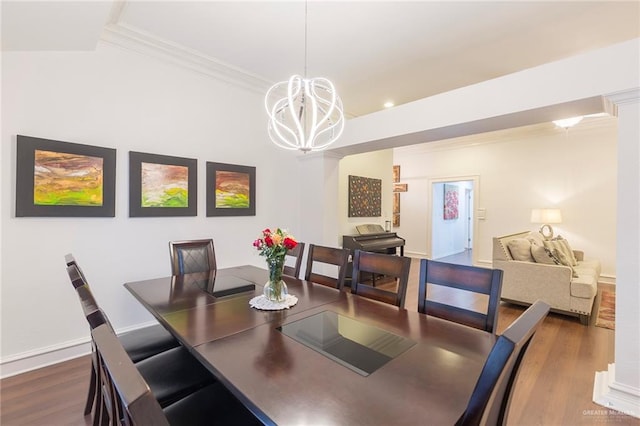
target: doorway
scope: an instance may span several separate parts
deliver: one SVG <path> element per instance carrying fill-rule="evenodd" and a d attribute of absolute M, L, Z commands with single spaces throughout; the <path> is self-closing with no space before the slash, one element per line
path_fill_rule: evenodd
<path fill-rule="evenodd" d="M 474 265 L 475 261 L 473 250 L 475 241 L 475 223 L 476 219 L 474 212 L 477 203 L 478 183 L 478 176 L 454 177 L 435 179 L 430 180 L 430 194 L 428 218 L 428 240 L 427 245 L 429 258 L 449 261 L 456 263 Z"/>

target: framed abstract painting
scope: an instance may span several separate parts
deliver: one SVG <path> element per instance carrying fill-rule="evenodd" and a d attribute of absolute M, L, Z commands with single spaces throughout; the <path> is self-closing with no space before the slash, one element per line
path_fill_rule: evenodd
<path fill-rule="evenodd" d="M 129 156 L 129 217 L 136 217 L 197 216 L 197 160 L 186 158 L 130 151 Z"/>
<path fill-rule="evenodd" d="M 458 219 L 459 215 L 459 209 L 458 186 L 455 185 L 444 184 L 444 201 L 443 220 L 451 220 Z"/>
<path fill-rule="evenodd" d="M 115 189 L 116 149 L 17 135 L 16 194 L 16 217 L 115 217 Z"/>
<path fill-rule="evenodd" d="M 206 162 L 207 207 L 206 212 L 206 216 L 255 216 L 256 212 L 256 168 L 251 166 L 236 165 L 211 162 Z"/>
<path fill-rule="evenodd" d="M 382 184 L 382 180 L 378 179 L 349 175 L 348 178 L 348 217 L 381 217 Z"/>

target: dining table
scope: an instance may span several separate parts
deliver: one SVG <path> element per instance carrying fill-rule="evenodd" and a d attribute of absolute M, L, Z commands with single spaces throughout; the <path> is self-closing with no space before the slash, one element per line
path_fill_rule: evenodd
<path fill-rule="evenodd" d="M 339 290 L 294 277 L 283 276 L 290 294 L 298 298 L 294 306 L 278 310 L 259 310 L 250 305 L 251 300 L 262 295 L 264 285 L 268 280 L 268 271 L 251 264 L 208 272 L 170 276 L 125 283 L 125 288 L 264 424 L 291 425 L 409 425 L 422 424 L 453 425 L 464 411 L 486 360 L 496 340 L 494 334 L 352 294 L 349 289 Z"/>

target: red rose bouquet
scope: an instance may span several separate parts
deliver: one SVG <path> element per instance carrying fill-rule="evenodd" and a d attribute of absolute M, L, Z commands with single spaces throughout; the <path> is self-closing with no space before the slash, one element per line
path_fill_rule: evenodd
<path fill-rule="evenodd" d="M 277 228 L 273 231 L 268 228 L 263 230 L 261 236 L 253 242 L 253 246 L 258 250 L 260 255 L 265 257 L 269 270 L 269 281 L 268 285 L 271 283 L 278 288 L 274 291 L 281 292 L 280 288 L 284 287 L 286 293 L 286 286 L 282 280 L 282 276 L 286 253 L 290 250 L 295 248 L 298 244 L 294 237 L 290 235 L 287 231 L 280 228 Z M 268 297 L 273 300 L 280 299 L 285 296 L 277 295 L 279 296 Z M 267 289 L 264 294 L 267 295 Z"/>
<path fill-rule="evenodd" d="M 273 232 L 268 228 L 262 231 L 262 236 L 254 241 L 253 245 L 259 252 L 259 254 L 266 257 L 268 262 L 271 260 L 278 258 L 283 258 L 289 250 L 294 249 L 298 244 L 294 237 L 290 236 L 287 231 L 277 227 Z"/>

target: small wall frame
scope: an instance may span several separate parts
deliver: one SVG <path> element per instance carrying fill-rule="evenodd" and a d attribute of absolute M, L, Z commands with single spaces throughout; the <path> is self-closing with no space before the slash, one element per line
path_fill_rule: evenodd
<path fill-rule="evenodd" d="M 17 135 L 16 176 L 16 217 L 115 217 L 115 189 L 116 149 Z"/>
<path fill-rule="evenodd" d="M 136 217 L 197 216 L 197 160 L 186 158 L 130 151 L 129 156 L 129 217 Z"/>
<path fill-rule="evenodd" d="M 256 168 L 252 166 L 237 165 L 211 162 L 206 162 L 206 200 L 207 206 L 206 213 L 207 217 L 216 216 L 256 216 Z"/>

